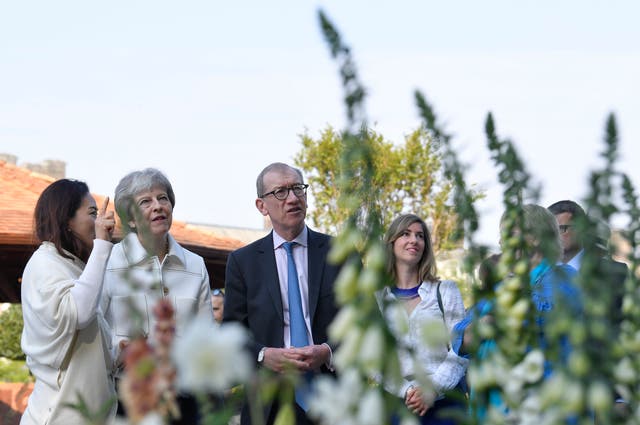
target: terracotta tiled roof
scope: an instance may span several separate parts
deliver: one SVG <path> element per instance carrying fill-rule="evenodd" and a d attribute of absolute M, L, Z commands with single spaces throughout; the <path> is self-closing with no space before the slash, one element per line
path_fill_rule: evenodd
<path fill-rule="evenodd" d="M 45 188 L 56 179 L 0 160 L 0 244 L 7 245 L 32 245 L 37 243 L 33 234 L 33 213 L 38 197 Z M 222 238 L 183 222 L 174 220 L 171 229 L 171 233 L 177 241 L 181 243 L 226 251 L 231 251 L 245 245 L 240 241 L 230 238 Z M 93 194 L 97 202 L 100 206 L 104 199 L 103 195 Z M 113 206 L 111 202 L 108 209 L 113 210 Z M 116 237 L 120 236 L 120 232 L 116 231 Z"/>

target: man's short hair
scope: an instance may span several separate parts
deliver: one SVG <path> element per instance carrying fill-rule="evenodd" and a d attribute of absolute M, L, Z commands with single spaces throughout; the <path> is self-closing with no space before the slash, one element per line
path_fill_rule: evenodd
<path fill-rule="evenodd" d="M 264 177 L 268 172 L 275 171 L 285 172 L 292 171 L 296 173 L 300 178 L 300 183 L 304 183 L 304 179 L 301 171 L 296 168 L 284 163 L 277 162 L 270 164 L 264 168 L 258 176 L 256 182 L 257 195 L 259 198 L 263 196 L 265 191 L 264 184 Z"/>
<path fill-rule="evenodd" d="M 549 206 L 548 210 L 555 215 L 558 215 L 564 213 L 570 213 L 572 216 L 572 218 L 579 218 L 586 217 L 586 214 L 584 210 L 580 205 L 575 202 L 571 200 L 562 200 L 557 202 L 556 202 Z"/>

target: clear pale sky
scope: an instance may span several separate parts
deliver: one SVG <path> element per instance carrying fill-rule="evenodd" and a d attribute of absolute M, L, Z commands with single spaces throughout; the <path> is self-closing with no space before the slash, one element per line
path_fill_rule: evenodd
<path fill-rule="evenodd" d="M 340 129 L 345 123 L 337 66 L 332 62 L 318 26 L 317 11 L 321 6 L 351 45 L 368 95 L 367 106 L 370 122 L 389 139 L 399 141 L 419 124 L 412 91 L 421 89 L 454 135 L 463 161 L 468 164 L 468 180 L 486 190 L 489 196 L 477 205 L 484 217 L 479 239 L 490 244 L 497 243 L 497 224 L 502 208 L 494 169 L 486 149 L 483 126 L 487 111 L 493 111 L 499 135 L 513 139 L 542 189 L 542 206 L 563 198 L 581 199 L 586 195 L 588 171 L 599 162 L 605 118 L 610 111 L 617 115 L 621 140 L 622 167 L 640 185 L 640 55 L 640 3 L 636 1 L 428 1 L 237 1 L 58 1 L 3 1 L 0 6 L 0 152 L 18 155 L 18 163 L 57 159 L 67 161 L 67 176 L 87 181 L 94 193 L 111 195 L 119 179 L 130 171 L 150 166 L 163 170 L 173 183 L 177 200 L 173 218 L 186 221 L 259 228 L 263 219 L 254 207 L 256 174 L 272 161 L 290 162 L 300 146 L 299 134 L 306 132 L 316 137 L 328 123 Z"/>

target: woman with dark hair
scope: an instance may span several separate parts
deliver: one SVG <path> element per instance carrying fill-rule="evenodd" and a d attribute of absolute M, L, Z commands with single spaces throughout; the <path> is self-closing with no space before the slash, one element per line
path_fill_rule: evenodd
<path fill-rule="evenodd" d="M 112 246 L 111 237 L 115 224 L 113 212 L 106 212 L 108 197 L 99 210 L 86 184 L 77 180 L 63 179 L 53 183 L 44 190 L 37 202 L 35 210 L 35 233 L 42 243 L 29 260 L 23 274 L 21 292 L 24 323 L 21 344 L 30 370 L 35 378 L 35 385 L 21 420 L 22 425 L 58 424 L 62 425 L 83 423 L 84 419 L 78 411 L 66 405 L 85 402 L 90 411 L 95 412 L 112 402 L 112 408 L 107 410 L 107 417 L 115 413 L 115 392 L 111 370 L 109 331 L 97 308 L 106 265 Z"/>
<path fill-rule="evenodd" d="M 384 239 L 387 250 L 387 271 L 394 281 L 394 286 L 387 287 L 378 295 L 381 306 L 400 305 L 399 311 L 408 325 L 406 332 L 400 332 L 392 319 L 388 308 L 386 312 L 398 340 L 400 361 L 403 380 L 399 387 L 386 383 L 387 389 L 402 398 L 410 411 L 418 415 L 421 424 L 455 424 L 454 419 L 441 417 L 442 409 L 461 407 L 461 401 L 445 397 L 445 393 L 455 388 L 465 373 L 468 361 L 455 353 L 446 342 L 427 345 L 423 334 L 424 325 L 430 322 L 444 327 L 443 335 L 449 335 L 453 327 L 464 315 L 464 306 L 460 292 L 455 282 L 437 278 L 436 263 L 428 229 L 422 218 L 412 214 L 404 214 L 395 219 L 389 227 Z M 430 385 L 425 386 L 422 377 L 426 377 Z"/>

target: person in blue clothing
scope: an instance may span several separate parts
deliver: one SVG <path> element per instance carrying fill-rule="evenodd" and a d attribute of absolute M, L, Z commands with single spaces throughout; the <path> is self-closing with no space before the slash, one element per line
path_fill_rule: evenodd
<path fill-rule="evenodd" d="M 567 264 L 557 264 L 562 253 L 557 222 L 554 216 L 548 210 L 541 206 L 529 204 L 522 207 L 523 217 L 520 228 L 512 229 L 514 234 L 507 234 L 507 213 L 503 214 L 501 221 L 501 246 L 504 252 L 506 239 L 520 233 L 526 242 L 529 262 L 529 280 L 531 287 L 531 300 L 536 311 L 534 325 L 539 329 L 537 341 L 529 349 L 540 349 L 544 352 L 546 360 L 543 380 L 551 375 L 554 363 L 551 359 L 561 362 L 565 362 L 571 349 L 567 337 L 561 337 L 557 342 L 559 356 L 552 355 L 552 348 L 556 347 L 547 336 L 546 330 L 552 310 L 560 308 L 567 309 L 578 315 L 581 310 L 580 294 L 574 283 L 577 271 Z M 485 320 L 491 317 L 493 306 L 492 299 L 482 299 L 471 309 L 454 330 L 452 340 L 453 350 L 468 349 L 475 344 L 464 344 L 466 332 L 468 341 L 470 335 L 469 326 L 474 320 Z M 494 340 L 486 340 L 479 343 L 475 358 L 482 359 L 488 357 L 497 348 Z M 503 402 L 499 392 L 495 391 L 489 395 L 490 405 L 502 406 Z M 484 417 L 485 411 L 481 409 L 474 413 L 480 418 Z M 524 253 L 515 253 L 521 257 Z"/>
<path fill-rule="evenodd" d="M 485 298 L 479 298 L 475 303 L 466 310 L 465 315 L 453 328 L 451 340 L 452 348 L 457 354 L 466 358 L 470 358 L 470 352 L 473 348 L 473 333 L 470 326 L 476 317 L 488 317 L 487 314 L 491 307 L 491 303 Z M 493 254 L 483 261 L 480 265 L 478 272 L 478 277 L 481 291 L 487 291 L 494 287 L 497 282 L 497 266 L 500 260 L 501 254 Z M 466 390 L 466 383 L 462 383 L 465 390 Z"/>
<path fill-rule="evenodd" d="M 404 214 L 397 217 L 390 225 L 384 237 L 387 254 L 387 270 L 393 281 L 376 295 L 380 307 L 391 325 L 397 320 L 385 307 L 389 305 L 399 306 L 406 329 L 391 326 L 398 342 L 398 355 L 402 377 L 401 382 L 385 382 L 385 389 L 403 400 L 407 409 L 421 425 L 455 425 L 460 422 L 449 413 L 465 411 L 459 397 L 454 397 L 452 393 L 464 375 L 468 361 L 454 353 L 448 343 L 429 344 L 424 341 L 424 326 L 430 323 L 440 323 L 444 332 L 450 333 L 453 327 L 464 315 L 464 307 L 462 297 L 456 283 L 450 280 L 441 280 L 437 275 L 436 260 L 428 227 L 423 219 L 413 214 Z M 425 386 L 421 377 L 429 378 L 432 386 Z M 393 416 L 390 424 L 398 424 L 399 417 Z"/>

